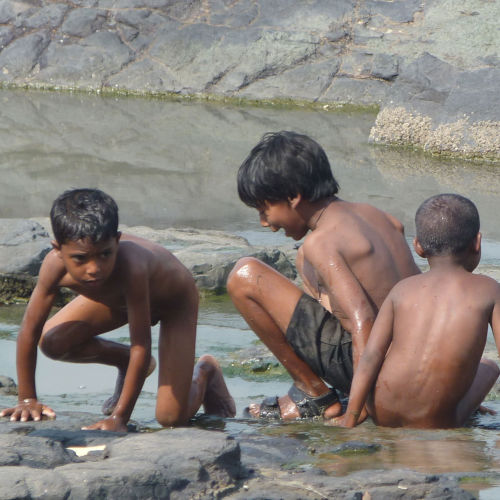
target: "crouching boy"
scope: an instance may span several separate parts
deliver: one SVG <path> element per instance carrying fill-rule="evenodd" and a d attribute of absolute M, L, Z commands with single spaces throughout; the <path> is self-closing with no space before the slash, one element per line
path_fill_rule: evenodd
<path fill-rule="evenodd" d="M 198 292 L 191 274 L 171 253 L 161 246 L 140 238 L 119 234 L 118 229 L 118 209 L 113 199 L 98 189 L 76 189 L 65 192 L 54 201 L 50 215 L 54 236 L 53 247 L 42 263 L 38 281 L 25 312 L 17 342 L 17 364 L 19 399 L 16 407 L 3 410 L 0 416 L 10 415 L 11 420 L 39 420 L 42 416 L 55 417 L 55 412 L 37 399 L 35 373 L 38 346 L 51 359 L 82 363 L 99 363 L 117 367 L 118 375 L 114 395 L 103 404 L 103 413 L 110 416 L 86 428 L 119 431 L 124 431 L 146 378 L 155 368 L 155 360 L 151 356 L 151 325 L 160 323 L 159 346 L 159 376 L 156 415 L 158 422 L 165 426 L 182 424 L 195 414 L 201 404 L 220 416 L 234 416 L 234 403 L 227 390 L 217 362 L 210 356 L 202 357 L 193 373 L 198 303 Z M 59 287 L 67 287 L 78 293 L 77 297 L 47 320 Z M 100 338 L 102 334 L 129 323 L 130 346 Z"/>
<path fill-rule="evenodd" d="M 480 261 L 481 239 L 478 210 L 470 200 L 456 194 L 441 194 L 426 200 L 417 211 L 415 249 L 419 255 L 428 259 L 430 270 L 423 274 L 405 279 L 394 287 L 381 307 L 353 380 L 348 407 L 340 424 L 349 427 L 356 425 L 358 416 L 366 401 L 369 413 L 377 425 L 395 427 L 445 428 L 462 426 L 479 406 L 494 384 L 500 372 L 496 363 L 482 358 L 490 323 L 497 345 L 500 349 L 500 285 L 492 278 L 472 273 Z"/>

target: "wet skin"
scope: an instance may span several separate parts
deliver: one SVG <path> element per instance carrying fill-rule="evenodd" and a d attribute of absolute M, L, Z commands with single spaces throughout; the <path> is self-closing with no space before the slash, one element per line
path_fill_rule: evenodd
<path fill-rule="evenodd" d="M 161 425 L 174 425 L 185 422 L 191 416 L 192 410 L 189 400 L 193 369 L 198 301 L 198 293 L 190 272 L 169 252 L 160 246 L 137 237 L 119 236 L 99 243 L 83 240 L 60 245 L 53 241 L 54 249 L 45 257 L 36 287 L 28 304 L 18 337 L 17 360 L 19 391 L 19 402 L 16 407 L 4 410 L 1 415 L 11 415 L 11 420 L 39 419 L 43 414 L 54 418 L 55 412 L 37 400 L 35 382 L 37 343 L 45 354 L 54 359 L 85 363 L 94 362 L 116 366 L 123 381 L 121 392 L 111 415 L 87 428 L 124 431 L 151 364 L 151 324 L 160 321 L 159 367 L 159 383 L 156 416 Z M 58 289 L 61 285 L 75 290 L 79 295 L 47 321 L 48 316 Z M 127 346 L 97 337 L 102 333 L 117 328 L 129 323 L 131 345 Z"/>
<path fill-rule="evenodd" d="M 379 307 L 394 284 L 403 278 L 419 273 L 403 234 L 402 224 L 391 216 L 369 205 L 346 202 L 335 197 L 312 203 L 299 196 L 287 201 L 263 204 L 259 211 L 261 225 L 275 231 L 283 228 L 286 235 L 298 241 L 307 235 L 297 255 L 297 268 L 301 276 L 305 290 L 338 318 L 345 329 L 351 333 L 353 342 L 353 357 L 355 370 Z M 311 396 L 318 396 L 326 393 L 328 389 L 324 382 L 299 358 L 288 344 L 284 336 L 297 303 L 303 291 L 282 275 L 255 259 L 246 258 L 239 261 L 228 278 L 228 290 L 234 303 L 249 325 L 285 367 L 298 387 Z M 295 418 L 299 416 L 296 406 L 287 395 L 278 400 L 283 418 Z M 338 402 L 326 410 L 325 417 L 330 419 L 342 411 Z M 259 405 L 252 405 L 249 411 L 258 417 Z"/>
<path fill-rule="evenodd" d="M 500 349 L 500 285 L 489 277 L 470 273 L 478 265 L 480 254 L 480 234 L 463 254 L 429 257 L 430 271 L 404 280 L 394 287 L 381 308 L 353 381 L 350 400 L 345 416 L 339 424 L 350 427 L 356 424 L 356 416 L 367 399 L 369 412 L 378 425 L 397 427 L 441 428 L 462 426 L 466 420 L 479 406 L 497 379 L 500 371 L 495 362 L 481 358 L 484 348 L 489 324 L 491 325 L 497 346 Z M 414 245 L 418 254 L 426 257 L 417 239 Z"/>

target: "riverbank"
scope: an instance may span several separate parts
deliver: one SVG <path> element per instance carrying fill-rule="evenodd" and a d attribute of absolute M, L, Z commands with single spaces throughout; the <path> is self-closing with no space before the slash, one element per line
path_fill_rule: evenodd
<path fill-rule="evenodd" d="M 346 105 L 379 107 L 380 112 L 369 139 L 378 144 L 408 145 L 435 154 L 500 161 L 500 108 L 496 84 L 500 75 L 498 60 L 500 5 L 486 0 L 469 0 L 466 8 L 457 0 L 335 2 L 284 0 L 272 3 L 249 0 L 230 3 L 211 0 L 202 2 L 125 0 L 106 1 L 90 0 L 78 3 L 12 0 L 1 0 L 0 5 L 0 84 L 8 87 L 151 95 L 172 95 L 236 101 L 319 103 L 327 110 Z"/>

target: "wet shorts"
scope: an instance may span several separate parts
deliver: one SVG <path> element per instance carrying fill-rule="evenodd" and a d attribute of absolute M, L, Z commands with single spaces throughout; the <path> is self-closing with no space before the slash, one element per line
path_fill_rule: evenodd
<path fill-rule="evenodd" d="M 352 355 L 352 343 L 351 334 L 344 330 L 337 318 L 328 311 L 317 301 L 307 294 L 303 294 L 297 304 L 286 333 L 286 339 L 300 358 L 322 379 L 337 390 L 349 394 L 353 374 Z"/>

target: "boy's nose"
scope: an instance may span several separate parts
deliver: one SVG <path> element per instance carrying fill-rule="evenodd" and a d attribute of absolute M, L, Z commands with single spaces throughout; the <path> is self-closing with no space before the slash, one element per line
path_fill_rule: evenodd
<path fill-rule="evenodd" d="M 271 225 L 267 222 L 266 218 L 262 217 L 260 217 L 260 225 L 263 227 L 268 227 Z"/>
<path fill-rule="evenodd" d="M 87 266 L 87 274 L 90 276 L 95 276 L 99 275 L 100 271 L 100 267 L 98 263 L 95 261 L 90 261 Z"/>

